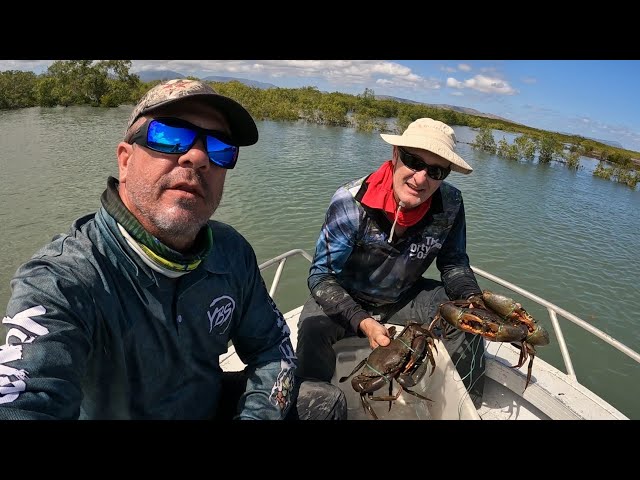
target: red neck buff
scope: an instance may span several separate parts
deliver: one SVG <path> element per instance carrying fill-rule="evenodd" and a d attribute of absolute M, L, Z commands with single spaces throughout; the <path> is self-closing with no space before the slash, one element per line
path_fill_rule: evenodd
<path fill-rule="evenodd" d="M 370 175 L 367 181 L 368 188 L 360 202 L 369 207 L 383 210 L 392 223 L 395 219 L 398 206 L 393 193 L 393 165 L 391 160 L 388 160 L 377 170 Z M 398 214 L 397 224 L 407 227 L 414 225 L 423 218 L 430 206 L 432 197 L 429 197 L 425 202 L 412 209 L 403 211 L 402 208 Z"/>

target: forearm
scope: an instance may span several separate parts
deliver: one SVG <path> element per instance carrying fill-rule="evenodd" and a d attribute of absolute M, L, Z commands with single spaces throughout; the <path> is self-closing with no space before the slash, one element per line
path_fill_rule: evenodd
<path fill-rule="evenodd" d="M 343 326 L 351 328 L 354 332 L 358 332 L 358 326 L 363 319 L 370 317 L 370 313 L 363 309 L 361 305 L 353 299 L 345 289 L 341 286 L 333 275 L 327 274 L 322 275 L 314 275 L 309 278 L 309 288 L 313 297 L 316 301 L 323 309 L 324 313 L 338 320 Z"/>
<path fill-rule="evenodd" d="M 462 299 L 466 299 L 470 296 L 481 292 L 481 291 L 469 262 L 468 256 L 466 252 L 466 224 L 464 208 L 463 204 L 461 204 L 458 214 L 447 238 L 437 258 L 437 266 L 441 273 L 441 279 L 444 285 L 445 290 L 450 299 L 455 300 Z"/>
<path fill-rule="evenodd" d="M 457 266 L 443 271 L 441 277 L 448 297 L 453 300 L 466 299 L 471 296 L 482 292 L 478 284 L 472 269 L 468 266 Z"/>
<path fill-rule="evenodd" d="M 81 399 L 80 384 L 90 347 L 87 340 L 90 336 L 84 328 L 84 323 L 65 300 L 68 291 L 65 286 L 68 279 L 64 277 L 64 272 L 59 271 L 55 284 L 48 275 L 19 276 L 12 282 L 13 294 L 7 306 L 7 315 L 1 320 L 7 331 L 6 344 L 0 346 L 0 419 L 41 419 L 45 418 L 74 419 L 78 417 Z M 83 301 L 82 288 L 78 286 L 73 295 L 77 305 L 87 305 Z M 85 322 L 91 317 L 91 310 L 87 308 L 82 311 Z"/>

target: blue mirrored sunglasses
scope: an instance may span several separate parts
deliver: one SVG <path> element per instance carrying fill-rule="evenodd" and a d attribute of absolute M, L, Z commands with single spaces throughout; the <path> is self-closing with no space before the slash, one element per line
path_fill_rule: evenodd
<path fill-rule="evenodd" d="M 407 167 L 414 171 L 426 170 L 427 175 L 434 180 L 442 181 L 448 176 L 451 170 L 448 168 L 444 168 L 439 166 L 426 164 L 423 160 L 400 147 L 397 147 L 400 159 Z"/>
<path fill-rule="evenodd" d="M 154 118 L 146 120 L 144 124 L 137 129 L 128 141 L 129 145 L 135 143 L 161 153 L 178 154 L 184 154 L 194 146 L 198 139 L 202 138 L 210 161 L 216 165 L 226 169 L 233 169 L 238 159 L 239 147 L 230 144 L 229 136 L 223 132 L 212 130 L 203 129 L 184 120 L 175 118 Z"/>

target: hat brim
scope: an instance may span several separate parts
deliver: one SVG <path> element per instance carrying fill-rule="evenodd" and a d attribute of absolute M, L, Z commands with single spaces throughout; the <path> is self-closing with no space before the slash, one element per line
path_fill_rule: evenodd
<path fill-rule="evenodd" d="M 391 145 L 421 149 L 429 151 L 437 155 L 451 163 L 451 170 L 465 174 L 471 173 L 473 169 L 466 161 L 447 146 L 440 142 L 420 136 L 416 136 L 380 134 L 383 140 Z"/>
<path fill-rule="evenodd" d="M 231 139 L 236 146 L 249 146 L 257 143 L 259 137 L 257 127 L 252 117 L 246 109 L 239 103 L 227 97 L 215 94 L 207 93 L 201 94 L 194 94 L 182 97 L 174 98 L 157 104 L 140 112 L 139 116 L 146 114 L 161 107 L 187 100 L 193 101 L 196 100 L 211 106 L 220 111 L 228 121 L 231 132 Z"/>

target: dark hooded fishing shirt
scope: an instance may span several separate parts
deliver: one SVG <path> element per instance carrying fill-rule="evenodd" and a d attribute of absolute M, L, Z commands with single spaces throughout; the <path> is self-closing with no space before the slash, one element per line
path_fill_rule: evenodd
<path fill-rule="evenodd" d="M 370 308 L 397 302 L 422 277 L 434 260 L 447 294 L 451 299 L 466 298 L 481 291 L 471 268 L 466 250 L 466 224 L 462 193 L 446 181 L 434 192 L 430 209 L 418 223 L 408 228 L 401 238 L 389 240 L 392 223 L 382 210 L 368 207 L 360 203 L 367 187 L 364 177 L 341 186 L 332 197 L 316 246 L 315 253 L 308 279 L 308 286 L 313 296 L 327 315 L 335 316 L 340 322 L 350 326 L 357 333 L 360 321 L 371 316 Z"/>
<path fill-rule="evenodd" d="M 239 419 L 283 419 L 290 405 L 296 359 L 285 321 L 268 294 L 258 268 L 254 252 L 245 239 L 231 227 L 216 221 L 209 222 L 213 235 L 213 248 L 195 270 L 176 279 L 169 278 L 149 268 L 127 244 L 112 217 L 102 208 L 95 214 L 78 219 L 67 234 L 57 236 L 18 270 L 11 282 L 12 293 L 2 322 L 8 331 L 5 345 L 0 346 L 0 419 L 200 419 L 213 417 L 219 399 L 221 375 L 219 356 L 227 351 L 231 340 L 248 373 L 247 389 L 239 401 Z"/>

